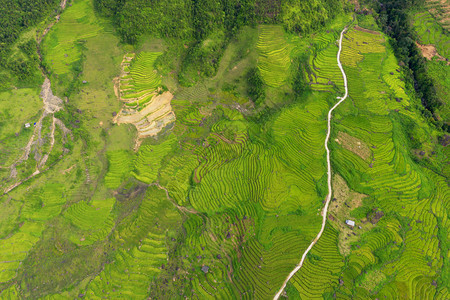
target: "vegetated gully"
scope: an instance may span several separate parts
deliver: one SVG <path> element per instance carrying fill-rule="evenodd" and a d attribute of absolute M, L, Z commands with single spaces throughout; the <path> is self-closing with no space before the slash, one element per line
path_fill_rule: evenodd
<path fill-rule="evenodd" d="M 317 242 L 320 238 L 323 233 L 326 224 L 327 214 L 328 209 L 332 194 L 331 175 L 330 152 L 328 146 L 328 142 L 330 137 L 331 131 L 331 119 L 333 110 L 339 106 L 347 97 L 348 95 L 347 78 L 340 61 L 340 57 L 342 49 L 342 42 L 344 34 L 348 27 L 345 27 L 342 31 L 340 35 L 339 46 L 337 57 L 337 63 L 343 76 L 344 82 L 345 93 L 343 97 L 337 97 L 337 99 L 341 99 L 328 111 L 327 126 L 327 133 L 324 145 L 326 150 L 327 156 L 327 173 L 328 193 L 324 207 L 321 213 L 322 217 L 322 224 L 321 229 L 316 237 L 302 255 L 301 260 L 297 266 L 293 269 L 284 282 L 282 286 L 273 299 L 276 300 L 279 298 L 286 286 L 288 281 L 299 271 L 302 266 L 307 255 L 312 248 Z"/>

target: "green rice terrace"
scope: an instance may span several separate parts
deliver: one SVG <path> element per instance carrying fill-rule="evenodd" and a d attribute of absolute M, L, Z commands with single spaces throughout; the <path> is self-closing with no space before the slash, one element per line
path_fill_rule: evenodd
<path fill-rule="evenodd" d="M 372 1 L 324 0 L 261 1 L 257 0 L 204 1 L 179 0 L 159 1 L 106 0 L 13 1 L 0 10 L 0 22 L 6 26 L 0 37 L 0 249 L 0 299 L 437 299 L 450 299 L 450 205 L 449 62 L 448 3 L 422 0 Z M 394 13 L 404 17 L 413 51 L 405 51 L 386 15 Z M 428 105 L 427 92 L 436 94 L 436 103 Z"/>

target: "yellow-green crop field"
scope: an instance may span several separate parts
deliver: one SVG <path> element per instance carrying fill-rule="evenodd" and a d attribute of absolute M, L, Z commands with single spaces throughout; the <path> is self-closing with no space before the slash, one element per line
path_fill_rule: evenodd
<path fill-rule="evenodd" d="M 333 192 L 323 234 L 306 257 L 305 263 L 287 284 L 284 295 L 291 299 L 449 299 L 450 275 L 448 155 L 442 141 L 443 134 L 420 113 L 420 100 L 408 84 L 385 34 L 357 27 L 350 13 L 344 13 L 315 32 L 300 35 L 287 32 L 281 25 L 265 24 L 242 28 L 224 48 L 216 73 L 185 88 L 176 79 L 181 67 L 175 48 L 192 51 L 193 43 L 168 38 L 150 52 L 146 44 L 127 45 L 116 38 L 109 20 L 97 15 L 90 0 L 73 0 L 42 42 L 42 55 L 57 95 L 68 95 L 62 111 L 45 117 L 27 158 L 18 167 L 19 176 L 14 179 L 10 168 L 2 168 L 22 154 L 29 137 L 21 124 L 34 118 L 43 105 L 33 89 L 19 89 L 0 93 L 0 117 L 17 116 L 18 125 L 0 120 L 0 149 L 5 149 L 6 156 L 0 156 L 0 192 L 15 180 L 18 185 L 0 196 L 0 299 L 273 299 L 321 228 L 323 206 L 328 193 L 326 140 L 328 112 L 344 93 L 344 80 L 337 63 L 339 33 L 348 25 L 342 44 L 341 61 L 348 80 L 348 98 L 333 111 L 329 144 L 331 161 L 333 183 Z M 151 95 L 167 89 L 174 95 L 170 106 L 177 118 L 154 137 L 139 139 L 135 128 L 128 124 L 117 125 L 113 121 L 125 101 L 125 107 L 145 106 Z M 256 106 L 248 95 L 247 71 L 258 69 L 266 99 Z M 50 153 L 52 161 L 26 181 L 20 172 L 33 173 L 43 153 Z M 78 76 L 88 81 L 71 90 L 69 82 Z M 168 61 L 174 62 L 167 74 L 157 65 Z M 52 122 L 63 123 L 55 127 L 54 142 L 51 147 Z M 356 221 L 354 228 L 344 224 L 347 219 Z M 3 141 L 11 138 L 15 141 L 3 148 Z M 106 44 L 107 60 L 100 50 Z M 11 99 L 20 98 L 15 108 Z"/>

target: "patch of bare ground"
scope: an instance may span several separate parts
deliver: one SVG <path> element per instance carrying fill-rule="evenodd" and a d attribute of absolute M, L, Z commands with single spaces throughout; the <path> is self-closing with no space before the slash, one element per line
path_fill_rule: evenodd
<path fill-rule="evenodd" d="M 380 32 L 375 31 L 360 27 L 361 26 L 356 25 L 355 27 L 354 25 L 354 29 L 360 31 L 372 34 L 379 35 L 380 35 Z"/>
<path fill-rule="evenodd" d="M 442 61 L 447 61 L 447 65 L 450 65 L 450 62 L 445 58 L 438 53 L 435 46 L 431 44 L 423 45 L 420 44 L 416 42 L 417 47 L 419 48 L 423 56 L 428 60 L 432 60 L 434 58 L 432 57 L 437 57 L 437 60 Z"/>
<path fill-rule="evenodd" d="M 350 254 L 351 248 L 351 243 L 356 242 L 361 234 L 374 226 L 368 223 L 364 224 L 358 224 L 357 222 L 355 227 L 351 227 L 345 224 L 345 220 L 351 219 L 350 212 L 354 209 L 361 206 L 363 199 L 367 196 L 350 190 L 345 181 L 340 175 L 335 174 L 333 180 L 333 198 L 330 204 L 328 217 L 330 222 L 339 232 L 339 241 L 338 245 L 340 253 L 345 256 Z"/>
<path fill-rule="evenodd" d="M 131 124 L 135 125 L 138 132 L 138 139 L 142 139 L 148 137 L 155 136 L 165 127 L 169 124 L 175 121 L 175 115 L 172 110 L 171 103 L 173 96 L 170 92 L 165 92 L 159 95 L 154 95 L 153 97 L 144 108 L 140 110 L 133 108 L 129 108 L 123 107 L 113 120 L 116 124 Z"/>
<path fill-rule="evenodd" d="M 120 82 L 120 77 L 115 77 L 113 80 L 114 92 L 116 97 L 120 100 L 120 88 L 119 90 Z"/>
<path fill-rule="evenodd" d="M 372 153 L 368 146 L 357 138 L 350 135 L 344 132 L 340 131 L 339 133 L 338 131 L 338 136 L 335 140 L 336 142 L 346 149 L 354 153 L 360 157 L 365 160 L 368 160 L 371 156 Z"/>
<path fill-rule="evenodd" d="M 70 172 L 76 165 L 75 163 L 74 165 L 73 165 L 70 167 L 62 171 L 61 170 L 61 174 L 63 174 L 63 175 Z"/>

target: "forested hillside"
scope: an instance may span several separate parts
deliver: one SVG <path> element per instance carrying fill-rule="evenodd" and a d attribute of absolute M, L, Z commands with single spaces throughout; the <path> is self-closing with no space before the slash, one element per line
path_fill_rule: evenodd
<path fill-rule="evenodd" d="M 15 77 L 22 81 L 30 79 L 35 71 L 37 62 L 36 55 L 36 45 L 35 41 L 31 40 L 21 43 L 11 56 L 13 46 L 23 32 L 32 26 L 36 25 L 49 15 L 52 11 L 54 12 L 59 4 L 59 0 L 11 0 L 0 0 L 0 64 L 0 89 L 6 87 Z"/>

